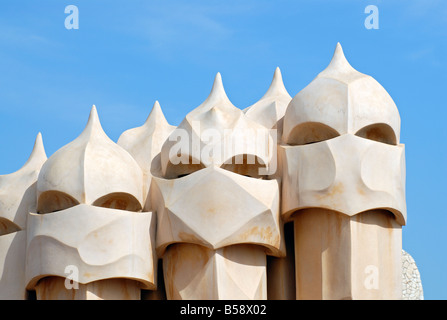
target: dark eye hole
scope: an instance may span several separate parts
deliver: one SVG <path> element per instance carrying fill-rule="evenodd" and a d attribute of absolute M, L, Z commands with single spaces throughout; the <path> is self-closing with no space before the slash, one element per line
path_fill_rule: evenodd
<path fill-rule="evenodd" d="M 263 178 L 264 176 L 261 171 L 262 168 L 266 169 L 266 166 L 260 158 L 256 156 L 252 155 L 242 154 L 244 155 L 237 155 L 226 161 L 221 167 L 223 169 L 242 175 L 249 177 L 256 178 Z"/>
<path fill-rule="evenodd" d="M 46 191 L 41 194 L 38 199 L 37 212 L 43 214 L 54 212 L 66 209 L 80 204 L 78 201 L 69 195 L 63 192 L 57 191 Z"/>
<path fill-rule="evenodd" d="M 104 196 L 96 200 L 92 205 L 95 206 L 106 208 L 123 210 L 137 212 L 142 210 L 142 207 L 139 201 L 135 197 L 130 194 L 126 193 L 112 193 Z"/>
<path fill-rule="evenodd" d="M 166 170 L 165 178 L 170 179 L 174 179 L 183 177 L 200 170 L 206 167 L 201 163 L 197 163 L 200 162 L 196 160 L 191 157 L 188 157 L 190 158 L 186 161 L 181 162 L 177 164 L 169 163 Z"/>
<path fill-rule="evenodd" d="M 314 143 L 331 139 L 340 136 L 338 132 L 332 128 L 322 123 L 318 122 L 307 122 L 301 124 L 297 126 L 292 130 L 286 143 L 290 145 L 302 145 Z"/>
<path fill-rule="evenodd" d="M 382 123 L 375 124 L 369 125 L 359 130 L 356 134 L 357 136 L 368 139 L 388 144 L 392 145 L 396 145 L 397 141 L 396 136 L 393 129 L 389 125 Z"/>
<path fill-rule="evenodd" d="M 19 231 L 22 229 L 14 223 L 8 219 L 0 217 L 0 236 L 15 232 Z"/>

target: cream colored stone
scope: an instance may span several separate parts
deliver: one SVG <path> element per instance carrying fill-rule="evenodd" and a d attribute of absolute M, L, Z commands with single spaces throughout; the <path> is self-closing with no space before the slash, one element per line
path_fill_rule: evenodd
<path fill-rule="evenodd" d="M 187 174 L 203 167 L 216 166 L 220 167 L 228 164 L 227 168 L 239 163 L 234 158 L 239 156 L 248 155 L 254 157 L 249 166 L 240 165 L 231 169 L 243 174 L 256 175 L 260 166 L 267 169 L 272 157 L 274 142 L 269 131 L 263 126 L 245 116 L 243 112 L 232 104 L 225 93 L 220 72 L 215 78 L 211 92 L 208 97 L 200 106 L 188 113 L 184 119 L 163 144 L 161 152 L 161 167 L 163 176 L 169 178 L 175 178 L 181 175 Z"/>
<path fill-rule="evenodd" d="M 36 197 L 35 184 L 41 168 L 43 164 L 47 159 L 40 132 L 36 138 L 33 149 L 29 158 L 22 168 L 15 172 L 10 174 L 0 176 L 0 220 L 2 223 L 0 229 L 0 235 L 20 230 L 25 229 L 26 225 L 26 218 L 28 211 L 36 205 Z"/>
<path fill-rule="evenodd" d="M 134 280 L 122 279 L 110 279 L 97 281 L 84 284 L 78 284 L 78 288 L 67 289 L 65 285 L 65 279 L 58 277 L 46 277 L 39 281 L 36 286 L 36 296 L 37 300 L 139 300 L 141 297 L 141 291 L 138 283 Z"/>
<path fill-rule="evenodd" d="M 155 220 L 152 212 L 133 212 L 80 204 L 76 206 L 56 212 L 45 214 L 30 213 L 28 220 L 28 231 L 26 273 L 27 288 L 32 289 L 40 279 L 50 276 L 63 278 L 68 277 L 67 266 L 74 266 L 79 270 L 77 283 L 86 284 L 105 279 L 118 278 L 133 279 L 138 280 L 145 289 L 155 289 L 155 268 L 153 258 L 152 238 L 155 230 Z"/>
<path fill-rule="evenodd" d="M 175 128 L 176 127 L 169 124 L 164 116 L 158 101 L 156 101 L 151 112 L 142 126 L 125 131 L 119 138 L 117 144 L 127 150 L 134 158 L 143 170 L 144 178 L 144 198 L 145 202 L 150 191 L 151 180 L 152 176 L 151 171 L 153 159 L 160 153 L 163 144 Z M 146 203 L 144 211 L 150 211 L 150 203 Z"/>
<path fill-rule="evenodd" d="M 297 299 L 402 299 L 401 269 L 401 226 L 406 223 L 404 146 L 399 144 L 400 118 L 395 104 L 383 88 L 373 79 L 353 69 L 345 59 L 340 44 L 337 44 L 333 59 L 326 69 L 292 99 L 284 116 L 283 142 L 279 147 L 282 177 L 282 214 L 286 221 L 292 220 L 295 226 L 296 294 Z"/>
<path fill-rule="evenodd" d="M 282 121 L 288 105 L 292 98 L 287 91 L 284 85 L 280 69 L 277 67 L 274 74 L 273 79 L 267 91 L 261 99 L 254 104 L 245 109 L 244 112 L 247 116 L 249 118 L 261 124 L 270 129 L 278 129 L 278 131 L 282 130 Z M 281 138 L 281 132 L 278 133 L 278 138 Z"/>
<path fill-rule="evenodd" d="M 279 215 L 279 185 L 277 180 L 262 180 L 261 168 L 268 168 L 272 154 L 273 140 L 267 128 L 247 118 L 241 110 L 232 105 L 224 91 L 220 74 L 217 75 L 209 97 L 197 108 L 190 112 L 162 146 L 160 159 L 163 177 L 154 177 L 151 185 L 152 203 L 157 207 L 157 253 L 163 258 L 164 274 L 168 298 L 179 299 L 266 299 L 266 254 L 284 255 L 281 221 Z M 259 136 L 268 141 L 264 144 L 256 144 Z M 207 130 L 212 130 L 213 139 L 207 139 Z M 185 162 L 174 162 L 179 153 Z M 239 144 L 234 148 L 227 148 L 234 143 Z M 234 158 L 241 155 L 240 163 Z M 183 141 L 176 137 L 187 137 Z M 250 163 L 251 158 L 259 160 Z M 187 258 L 199 256 L 203 258 Z"/>
<path fill-rule="evenodd" d="M 200 245 L 185 243 L 181 243 L 169 247 L 163 259 L 167 298 L 175 300 L 189 299 L 198 300 L 257 300 L 266 299 L 267 295 L 266 280 L 266 256 L 262 247 L 251 245 L 233 245 L 214 250 Z"/>
<path fill-rule="evenodd" d="M 26 298 L 25 282 L 25 265 L 26 243 L 27 232 L 26 231 L 26 217 L 29 210 L 35 210 L 36 204 L 36 183 L 39 172 L 42 165 L 47 159 L 43 145 L 40 132 L 36 138 L 33 149 L 29 158 L 22 168 L 15 172 L 10 174 L 0 176 L 0 299 L 17 300 L 21 300 Z"/>
<path fill-rule="evenodd" d="M 61 298 L 84 299 L 139 299 L 141 288 L 156 289 L 156 261 L 153 244 L 155 239 L 155 218 L 152 212 L 141 212 L 143 204 L 143 173 L 138 164 L 128 152 L 108 138 L 101 127 L 95 106 L 93 107 L 86 128 L 75 140 L 55 152 L 43 165 L 37 181 L 37 210 L 28 214 L 27 228 L 26 279 L 27 290 L 35 289 L 38 297 L 45 299 Z M 67 267 L 77 270 L 73 275 L 82 288 L 75 292 L 64 286 L 67 275 Z M 122 288 L 114 290 L 108 293 L 109 288 Z"/>
<path fill-rule="evenodd" d="M 163 256 L 165 250 L 170 244 L 183 242 L 196 244 L 215 249 L 237 244 L 248 243 L 261 245 L 272 255 L 281 255 L 282 244 L 279 213 L 279 186 L 277 180 L 259 180 L 241 175 L 219 168 L 209 167 L 185 177 L 169 180 L 155 177 L 153 188 L 154 203 L 157 203 L 157 251 L 159 256 Z"/>
<path fill-rule="evenodd" d="M 127 150 L 134 158 L 143 170 L 144 180 L 144 189 L 143 193 L 144 197 L 144 206 L 143 211 L 152 211 L 152 206 L 150 194 L 151 192 L 150 188 L 153 174 L 152 171 L 156 171 L 159 176 L 161 171 L 160 164 L 160 152 L 163 144 L 175 128 L 168 123 L 163 113 L 158 101 L 156 101 L 151 111 L 144 124 L 139 127 L 130 129 L 121 134 L 118 140 L 117 144 Z M 164 288 L 158 286 L 156 292 L 154 290 L 143 292 L 142 299 L 153 300 L 158 300 L 165 297 Z M 159 269 L 158 273 L 162 273 L 161 267 Z"/>
<path fill-rule="evenodd" d="M 328 67 L 323 71 L 306 87 L 293 98 L 287 110 L 284 119 L 283 143 L 298 145 L 325 140 L 340 135 L 348 133 L 358 135 L 392 144 L 398 144 L 400 135 L 400 116 L 397 108 L 393 100 L 381 85 L 373 78 L 357 71 L 347 62 L 340 44 L 337 45 L 334 55 Z"/>
<path fill-rule="evenodd" d="M 279 66 L 275 71 L 271 84 L 267 91 L 261 99 L 254 104 L 243 110 L 247 117 L 264 126 L 272 130 L 275 134 L 278 142 L 281 142 L 284 116 L 288 105 L 292 99 L 284 85 Z M 267 266 L 268 268 L 268 299 L 281 300 L 288 300 L 295 299 L 295 288 L 294 273 L 293 247 L 293 234 L 292 238 L 289 242 L 287 238 L 285 244 L 288 254 L 284 257 L 269 257 Z M 277 164 L 277 158 L 275 155 L 271 160 L 270 179 L 281 179 L 280 167 L 281 163 Z"/>
<path fill-rule="evenodd" d="M 401 225 L 406 224 L 405 179 L 405 154 L 403 145 L 393 146 L 362 138 L 350 134 L 346 134 L 335 138 L 317 143 L 300 146 L 280 146 L 279 153 L 283 163 L 283 173 L 282 208 L 284 219 L 288 221 L 290 215 L 297 210 L 315 207 L 341 212 L 347 215 L 352 216 L 367 210 L 382 208 L 393 212 Z"/>
<path fill-rule="evenodd" d="M 296 292 L 298 300 L 343 299 L 400 299 L 402 294 L 401 283 L 401 227 L 394 219 L 390 218 L 390 213 L 384 210 L 371 210 L 351 217 L 344 214 L 324 209 L 313 208 L 299 211 L 294 221 L 295 229 L 295 238 L 296 273 L 297 285 Z"/>
<path fill-rule="evenodd" d="M 400 116 L 392 98 L 376 80 L 355 70 L 346 59 L 338 43 L 332 61 L 312 82 L 292 98 L 285 89 L 280 70 L 276 69 L 269 88 L 261 99 L 243 111 L 233 105 L 225 93 L 220 73 L 216 75 L 211 92 L 202 104 L 187 114 L 177 128 L 168 124 L 157 101 L 142 126 L 124 131 L 116 143 L 109 139 L 101 127 L 95 106 L 84 130 L 76 139 L 60 149 L 47 159 L 39 133 L 29 160 L 19 171 L 0 177 L 0 299 L 26 299 L 27 290 L 35 290 L 38 300 L 193 299 L 412 299 L 423 298 L 417 266 L 402 250 L 402 226 L 407 223 L 405 191 L 405 147 L 400 142 Z"/>
<path fill-rule="evenodd" d="M 79 203 L 101 205 L 109 201 L 108 196 L 114 197 L 111 201 L 121 209 L 127 209 L 133 211 L 141 210 L 143 201 L 143 177 L 142 170 L 130 154 L 107 137 L 100 124 L 95 105 L 93 106 L 88 122 L 84 130 L 75 140 L 56 151 L 44 164 L 39 175 L 37 186 L 38 206 L 38 213 L 52 212 L 54 205 L 59 210 Z"/>
<path fill-rule="evenodd" d="M 26 239 L 26 230 L 14 232 L 0 236 L 0 300 L 22 300 L 26 299 L 25 278 L 25 261 Z"/>

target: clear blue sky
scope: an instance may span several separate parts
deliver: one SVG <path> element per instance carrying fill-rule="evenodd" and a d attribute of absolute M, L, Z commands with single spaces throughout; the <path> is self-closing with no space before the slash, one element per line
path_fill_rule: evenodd
<path fill-rule="evenodd" d="M 408 224 L 403 229 L 403 246 L 414 258 L 420 270 L 426 299 L 447 299 L 447 215 L 444 202 L 447 198 L 447 131 L 445 123 L 447 115 L 447 2 L 443 0 L 378 0 L 283 1 L 279 0 L 171 1 L 121 1 L 75 0 L 30 1 L 1 1 L 0 9 L 0 175 L 18 170 L 27 159 L 37 133 L 41 131 L 48 156 L 77 137 L 84 128 L 92 105 L 96 105 L 104 130 L 115 142 L 124 130 L 141 125 L 149 113 L 155 100 L 159 101 L 169 122 L 177 126 L 188 112 L 202 103 L 210 91 L 215 74 L 221 72 L 226 91 L 233 104 L 243 109 L 260 99 L 269 86 L 275 67 L 280 66 L 287 90 L 293 97 L 329 64 L 337 41 L 342 44 L 346 57 L 354 68 L 372 76 L 384 86 L 398 105 L 402 122 L 401 142 L 406 146 Z M 65 29 L 65 6 L 73 4 L 79 8 L 79 30 Z M 364 23 L 367 16 L 364 12 L 366 5 L 376 5 L 379 10 L 379 29 L 366 30 Z"/>

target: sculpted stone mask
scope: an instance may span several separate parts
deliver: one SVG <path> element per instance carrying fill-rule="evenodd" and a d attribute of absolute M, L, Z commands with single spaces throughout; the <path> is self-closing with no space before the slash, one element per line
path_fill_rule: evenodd
<path fill-rule="evenodd" d="M 284 117 L 282 142 L 279 146 L 279 155 L 282 166 L 282 212 L 284 220 L 293 220 L 296 282 L 296 299 L 401 299 L 401 257 L 402 245 L 401 228 L 406 222 L 405 189 L 405 165 L 404 146 L 399 144 L 400 120 L 398 111 L 390 96 L 374 79 L 357 71 L 348 64 L 338 43 L 333 59 L 327 68 L 293 98 L 288 107 Z M 367 275 L 373 269 L 376 288 L 369 284 Z"/>
<path fill-rule="evenodd" d="M 66 277 L 65 268 L 69 265 L 75 265 L 79 270 L 79 282 L 84 284 L 99 280 L 114 278 L 134 279 L 141 282 L 145 288 L 155 289 L 155 272 L 152 245 L 154 238 L 155 219 L 151 212 L 141 212 L 143 199 L 143 174 L 141 169 L 129 153 L 108 138 L 101 127 L 95 107 L 93 107 L 86 127 L 79 137 L 59 150 L 46 161 L 40 172 L 37 183 L 37 212 L 30 213 L 28 218 L 27 263 L 26 271 L 28 286 L 31 290 L 38 280 L 47 276 Z"/>
<path fill-rule="evenodd" d="M 373 209 L 384 209 L 393 212 L 400 224 L 405 224 L 406 218 L 405 191 L 405 162 L 403 145 L 395 146 L 373 141 L 350 134 L 346 134 L 335 138 L 303 146 L 281 146 L 280 153 L 284 160 L 283 211 L 286 219 L 296 210 L 314 207 L 324 208 L 337 211 L 351 216 L 361 212 Z"/>
<path fill-rule="evenodd" d="M 78 282 L 84 284 L 104 279 L 119 278 L 138 279 L 145 289 L 155 289 L 154 278 L 153 256 L 150 246 L 154 234 L 149 231 L 154 229 L 154 220 L 151 212 L 133 212 L 81 204 L 67 209 L 43 215 L 35 213 L 31 213 L 28 219 L 29 228 L 27 248 L 28 248 L 26 281 L 29 287 L 33 288 L 37 281 L 48 275 L 57 276 L 64 278 L 67 276 L 66 270 L 67 266 L 75 266 L 79 270 L 78 277 Z M 78 225 L 82 220 L 82 228 L 72 228 Z"/>
<path fill-rule="evenodd" d="M 280 248 L 279 199 L 279 188 L 277 180 L 268 181 L 253 178 L 259 176 L 259 168 L 268 166 L 270 162 L 272 145 L 274 141 L 266 128 L 245 117 L 242 111 L 232 105 L 224 91 L 220 74 L 218 74 L 209 97 L 199 107 L 192 111 L 171 135 L 175 136 L 177 130 L 182 130 L 190 137 L 197 134 L 199 152 L 211 144 L 225 150 L 225 136 L 233 134 L 233 130 L 255 129 L 265 137 L 269 138 L 268 143 L 263 145 L 263 149 L 256 149 L 256 136 L 242 136 L 238 142 L 246 148 L 240 164 L 236 159 L 239 154 L 232 150 L 224 158 L 220 152 L 219 157 L 207 154 L 205 158 L 196 157 L 197 153 L 187 140 L 186 148 L 180 149 L 187 160 L 200 159 L 198 164 L 184 163 L 172 164 L 172 149 L 177 144 L 183 145 L 184 141 L 168 139 L 161 149 L 161 174 L 173 180 L 166 180 L 160 177 L 156 179 L 153 203 L 157 203 L 158 220 L 157 247 L 161 249 L 172 243 L 185 241 L 215 248 L 237 243 L 251 242 L 265 245 L 275 252 Z M 222 135 L 217 139 L 208 142 L 200 135 L 202 131 L 195 131 L 191 123 L 197 120 L 202 128 L 213 128 Z M 254 164 L 247 163 L 250 154 L 256 160 Z M 174 219 L 178 224 L 174 224 Z"/>
<path fill-rule="evenodd" d="M 216 167 L 208 167 L 181 178 L 172 180 L 156 178 L 156 188 L 153 195 L 159 199 L 157 208 L 158 216 L 158 222 L 157 247 L 161 257 L 165 248 L 170 244 L 178 242 L 185 242 L 199 244 L 203 246 L 215 249 L 235 244 L 248 243 L 260 244 L 266 247 L 271 253 L 278 254 L 281 243 L 279 212 L 279 188 L 277 180 L 260 180 L 244 176 Z"/>
<path fill-rule="evenodd" d="M 345 59 L 340 45 L 338 43 L 332 62 L 311 83 L 294 97 L 289 105 L 284 118 L 283 142 L 279 147 L 280 158 L 283 165 L 283 182 L 282 209 L 286 219 L 296 210 L 315 207 L 338 211 L 350 216 L 372 209 L 385 209 L 394 213 L 399 223 L 403 225 L 406 221 L 405 188 L 405 163 L 404 146 L 399 143 L 400 121 L 398 110 L 388 93 L 372 78 L 353 69 Z"/>
<path fill-rule="evenodd" d="M 282 224 L 279 214 L 279 184 L 277 180 L 261 180 L 267 174 L 276 140 L 271 137 L 267 128 L 246 117 L 242 111 L 231 104 L 224 91 L 220 74 L 217 74 L 210 96 L 197 108 L 190 112 L 162 146 L 158 168 L 154 167 L 151 191 L 151 201 L 157 214 L 157 254 L 162 257 L 167 295 L 169 299 L 266 299 L 266 254 L 280 256 L 285 254 L 282 236 Z M 258 144 L 257 138 L 268 142 Z M 235 149 L 227 146 L 236 143 Z"/>

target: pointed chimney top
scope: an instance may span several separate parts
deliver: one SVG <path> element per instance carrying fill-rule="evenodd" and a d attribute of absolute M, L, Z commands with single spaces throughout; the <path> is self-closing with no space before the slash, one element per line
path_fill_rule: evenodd
<path fill-rule="evenodd" d="M 144 124 L 144 126 L 153 127 L 153 128 L 157 125 L 162 125 L 166 126 L 169 125 L 168 121 L 164 115 L 158 100 L 154 102 L 154 104 L 151 111 L 148 116 Z"/>
<path fill-rule="evenodd" d="M 291 98 L 284 85 L 282 75 L 279 67 L 278 66 L 275 70 L 273 78 L 271 83 L 267 91 L 262 98 L 262 99 L 270 96 L 277 95 L 285 95 Z"/>
<path fill-rule="evenodd" d="M 329 64 L 326 69 L 321 72 L 317 77 L 322 77 L 333 78 L 338 80 L 347 82 L 365 75 L 353 68 L 347 60 L 344 54 L 341 44 L 338 42 L 335 49 L 333 56 Z"/>
<path fill-rule="evenodd" d="M 213 85 L 211 91 L 207 100 L 211 98 L 217 97 L 221 97 L 225 99 L 228 99 L 223 84 L 222 77 L 219 71 L 217 73 L 214 79 Z"/>
<path fill-rule="evenodd" d="M 47 156 L 44 148 L 42 136 L 41 132 L 39 132 L 36 137 L 33 149 L 28 159 L 22 168 L 29 166 L 35 165 L 40 168 L 41 165 L 47 160 Z"/>
<path fill-rule="evenodd" d="M 214 108 L 221 108 L 233 111 L 240 110 L 234 106 L 231 102 L 226 94 L 223 84 L 222 78 L 219 72 L 215 76 L 213 85 L 210 93 L 206 100 L 200 105 L 195 109 L 190 112 L 187 116 L 188 118 L 193 117 L 208 111 Z"/>
<path fill-rule="evenodd" d="M 88 121 L 81 135 L 92 135 L 93 133 L 106 135 L 101 125 L 98 114 L 97 109 L 95 105 L 93 105 L 90 112 L 89 116 Z"/>

